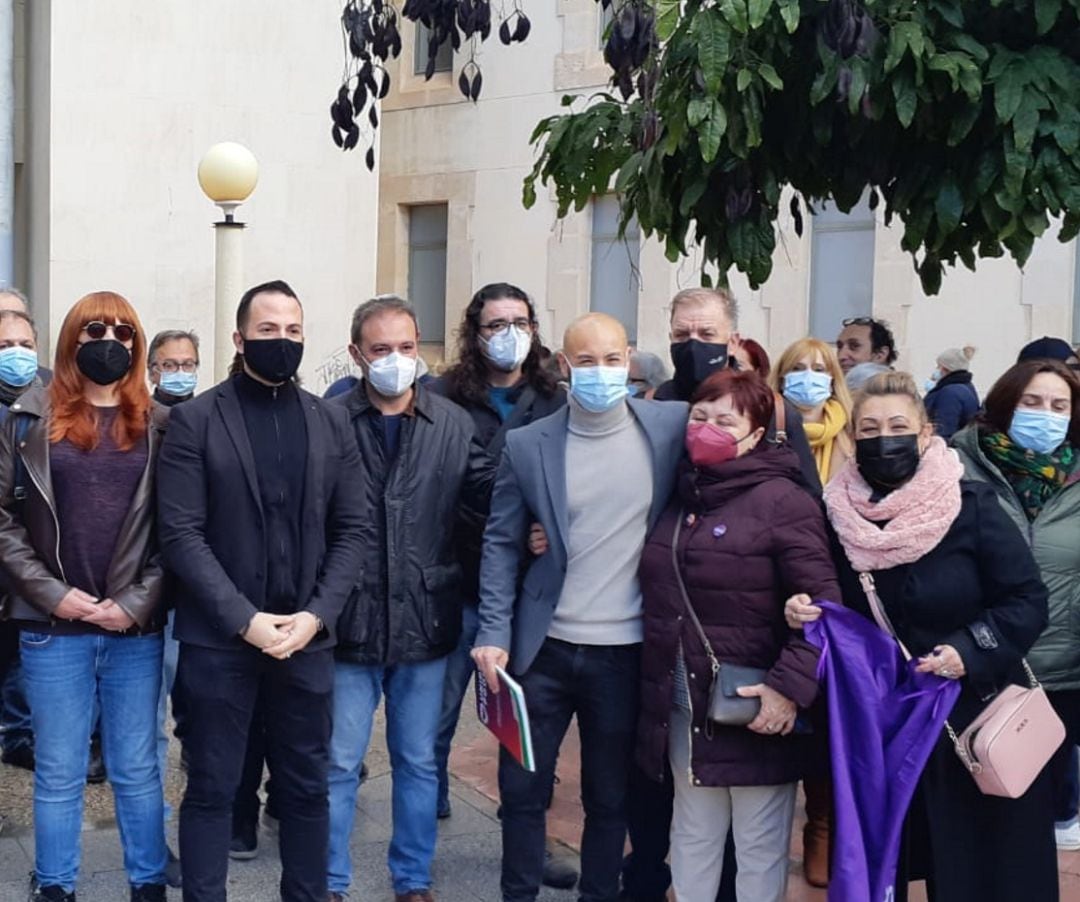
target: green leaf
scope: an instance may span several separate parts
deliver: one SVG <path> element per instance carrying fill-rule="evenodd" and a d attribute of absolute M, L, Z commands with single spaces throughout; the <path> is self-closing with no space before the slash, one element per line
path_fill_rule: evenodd
<path fill-rule="evenodd" d="M 964 206 L 962 194 L 955 177 L 951 173 L 946 175 L 935 199 L 935 212 L 939 229 L 943 233 L 950 233 L 958 226 L 963 213 Z"/>
<path fill-rule="evenodd" d="M 619 194 L 624 193 L 632 179 L 639 174 L 643 156 L 642 152 L 637 151 L 628 158 L 619 170 L 614 186 L 614 191 Z"/>
<path fill-rule="evenodd" d="M 708 117 L 711 106 L 711 100 L 706 98 L 696 96 L 690 100 L 687 109 L 687 122 L 692 127 L 696 127 Z"/>
<path fill-rule="evenodd" d="M 800 7 L 799 0 L 781 0 L 781 6 L 780 8 L 781 16 L 788 33 L 793 34 L 797 29 L 800 19 Z"/>
<path fill-rule="evenodd" d="M 1023 102 L 1012 120 L 1016 148 L 1020 151 L 1030 151 L 1039 121 L 1039 111 L 1033 102 Z M 1030 93 L 1030 89 L 1024 92 L 1026 99 Z"/>
<path fill-rule="evenodd" d="M 947 143 L 951 147 L 955 147 L 965 139 L 982 113 L 981 106 L 968 105 L 952 118 Z"/>
<path fill-rule="evenodd" d="M 849 112 L 853 115 L 858 114 L 867 86 L 867 76 L 866 69 L 860 60 L 855 59 L 851 67 L 852 77 L 847 99 Z"/>
<path fill-rule="evenodd" d="M 741 93 L 746 91 L 752 80 L 752 74 L 747 68 L 742 68 L 738 71 L 736 83 L 737 90 Z"/>
<path fill-rule="evenodd" d="M 1035 0 L 1035 17 L 1037 34 L 1042 35 L 1047 33 L 1054 25 L 1061 11 L 1062 4 L 1061 0 Z"/>
<path fill-rule="evenodd" d="M 674 33 L 680 21 L 680 0 L 657 0 L 655 24 L 656 34 L 660 41 L 667 41 Z"/>
<path fill-rule="evenodd" d="M 779 91 L 783 89 L 783 81 L 773 66 L 767 63 L 762 63 L 758 68 L 758 75 L 770 86 L 775 90 Z"/>
<path fill-rule="evenodd" d="M 698 137 L 703 161 L 709 163 L 715 159 L 718 152 L 721 140 L 726 130 L 727 124 L 726 114 L 722 105 L 714 99 L 709 117 L 703 123 L 698 133 Z"/>
<path fill-rule="evenodd" d="M 935 257 L 928 254 L 922 263 L 918 267 L 918 272 L 923 289 L 926 294 L 932 296 L 938 294 L 942 285 L 943 268 L 941 262 Z"/>
<path fill-rule="evenodd" d="M 704 194 L 708 186 L 708 182 L 705 176 L 701 176 L 684 190 L 679 207 L 679 211 L 682 216 L 688 216 L 693 208 L 698 202 Z"/>
<path fill-rule="evenodd" d="M 523 187 L 522 205 L 526 209 L 531 209 L 534 205 L 536 201 L 535 174 L 531 174 L 524 180 Z"/>
<path fill-rule="evenodd" d="M 995 109 L 997 116 L 998 122 L 1003 124 L 1011 120 L 1019 108 L 1023 98 L 1026 79 L 1020 66 L 1013 64 L 1004 69 L 994 86 Z"/>
<path fill-rule="evenodd" d="M 748 0 L 747 4 L 749 25 L 750 29 L 758 29 L 763 25 L 774 0 Z"/>
<path fill-rule="evenodd" d="M 1067 121 L 1061 121 L 1054 125 L 1052 133 L 1056 142 L 1063 152 L 1070 155 L 1074 154 L 1080 147 L 1080 123 L 1075 118 Z"/>
<path fill-rule="evenodd" d="M 712 95 L 718 93 L 730 56 L 730 31 L 726 23 L 709 8 L 700 12 L 695 23 L 695 36 L 697 43 L 697 54 L 708 93 Z"/>
<path fill-rule="evenodd" d="M 917 106 L 918 98 L 912 77 L 909 72 L 904 72 L 894 80 L 892 85 L 897 117 L 901 125 L 906 129 L 913 121 Z"/>
<path fill-rule="evenodd" d="M 749 20 L 747 6 L 747 0 L 721 0 L 720 7 L 724 17 L 734 30 L 742 34 L 747 33 L 749 26 Z"/>
<path fill-rule="evenodd" d="M 905 35 L 898 24 L 890 30 L 886 58 L 884 64 L 884 71 L 887 73 L 892 71 L 898 66 L 904 55 L 907 49 L 907 43 Z"/>

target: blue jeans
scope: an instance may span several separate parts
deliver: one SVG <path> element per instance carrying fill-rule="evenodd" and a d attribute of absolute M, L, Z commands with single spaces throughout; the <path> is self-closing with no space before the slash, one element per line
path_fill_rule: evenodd
<path fill-rule="evenodd" d="M 126 869 L 131 885 L 163 884 L 167 856 L 163 826 L 162 791 L 155 751 L 156 712 L 161 676 L 162 636 L 57 635 L 23 631 L 19 639 L 25 686 L 35 735 L 36 761 L 34 784 L 35 875 L 40 885 L 56 885 L 73 892 L 78 876 L 85 780 L 96 700 L 100 704 L 103 751 L 113 792 Z"/>
<path fill-rule="evenodd" d="M 619 879 L 626 836 L 626 807 L 638 712 L 641 645 L 597 646 L 573 644 L 547 637 L 530 668 L 518 677 L 526 698 L 532 735 L 536 772 L 527 772 L 501 747 L 498 774 L 501 801 L 503 850 L 501 885 L 503 902 L 533 902 L 537 897 L 543 874 L 547 805 L 550 798 L 559 748 L 575 714 L 580 738 L 582 800 L 585 816 L 581 848 L 580 902 L 614 902 L 619 894 Z"/>
<path fill-rule="evenodd" d="M 386 696 L 386 739 L 392 767 L 392 799 L 393 833 L 387 856 L 395 893 L 402 894 L 431 887 L 430 869 L 437 839 L 436 816 L 437 781 L 435 746 L 447 661 L 446 657 L 426 662 L 388 666 L 368 666 L 336 661 L 329 781 L 330 823 L 330 849 L 327 887 L 330 892 L 346 893 L 352 878 L 349 844 L 354 821 L 360 770 L 369 744 L 374 715 L 384 691 Z"/>
<path fill-rule="evenodd" d="M 470 654 L 478 631 L 478 610 L 475 604 L 465 603 L 462 612 L 462 631 L 458 645 L 446 660 L 446 672 L 443 689 L 442 704 L 435 749 L 438 772 L 438 811 L 449 811 L 448 760 L 452 741 L 457 727 L 463 700 L 476 669 Z"/>
<path fill-rule="evenodd" d="M 163 650 L 161 687 L 159 695 L 157 719 L 157 751 L 160 776 L 164 792 L 167 774 L 167 762 L 169 739 L 167 726 L 168 720 L 168 698 L 172 691 L 175 681 L 180 643 L 173 637 L 174 611 L 170 610 L 166 626 L 163 631 Z M 164 804 L 164 816 L 166 821 L 170 819 L 172 814 L 171 806 Z"/>

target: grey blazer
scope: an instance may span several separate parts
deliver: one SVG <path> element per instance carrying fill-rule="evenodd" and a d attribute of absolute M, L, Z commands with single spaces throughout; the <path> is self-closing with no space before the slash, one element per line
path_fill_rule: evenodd
<path fill-rule="evenodd" d="M 478 646 L 495 646 L 509 651 L 509 670 L 518 675 L 528 670 L 547 635 L 563 585 L 567 564 L 568 520 L 566 458 L 569 410 L 564 408 L 550 416 L 507 433 L 484 535 L 480 577 Z M 666 506 L 675 485 L 677 466 L 683 455 L 688 406 L 684 403 L 628 399 L 629 409 L 646 435 L 652 453 L 653 487 L 649 518 L 650 530 Z M 529 555 L 526 546 L 528 530 L 534 521 L 542 525 L 550 542 L 548 552 L 529 561 L 522 580 L 518 578 Z M 633 492 L 638 487 L 626 485 L 625 492 Z"/>

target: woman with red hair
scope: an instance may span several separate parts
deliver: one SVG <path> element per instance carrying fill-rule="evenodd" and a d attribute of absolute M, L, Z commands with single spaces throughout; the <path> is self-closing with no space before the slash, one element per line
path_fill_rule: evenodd
<path fill-rule="evenodd" d="M 0 434 L 0 562 L 11 590 L 4 614 L 20 628 L 20 652 L 36 743 L 34 798 L 35 862 L 31 899 L 61 902 L 75 899 L 86 767 L 95 708 L 99 706 L 103 750 L 113 793 L 133 902 L 165 900 L 163 803 L 156 751 L 156 715 L 161 674 L 163 613 L 159 605 L 161 574 L 154 541 L 154 471 L 168 413 L 151 401 L 145 381 L 146 340 L 134 308 L 119 294 L 98 291 L 80 299 L 67 315 L 59 333 L 52 385 L 27 391 L 12 407 Z"/>
<path fill-rule="evenodd" d="M 674 813 L 671 831 L 672 884 L 678 900 L 714 900 L 722 877 L 724 842 L 730 826 L 734 834 L 738 871 L 735 888 L 740 902 L 779 902 L 784 898 L 788 869 L 788 850 L 797 783 L 808 764 L 806 738 L 794 733 L 798 710 L 808 708 L 816 696 L 818 651 L 784 621 L 785 599 L 804 593 L 819 599 L 840 597 L 822 509 L 806 488 L 795 451 L 762 440 L 774 415 L 775 395 L 756 372 L 721 370 L 707 378 L 693 394 L 685 444 L 689 457 L 673 501 L 648 538 L 639 568 L 644 607 L 641 710 L 638 731 L 638 761 L 644 772 L 662 780 L 667 756 L 674 776 Z M 718 719 L 711 703 L 714 690 L 738 709 Z"/>

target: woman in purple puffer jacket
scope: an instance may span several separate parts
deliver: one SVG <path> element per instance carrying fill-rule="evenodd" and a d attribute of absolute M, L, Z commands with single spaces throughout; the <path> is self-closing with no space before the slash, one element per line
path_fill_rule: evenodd
<path fill-rule="evenodd" d="M 738 865 L 736 888 L 739 902 L 780 902 L 786 890 L 788 849 L 797 782 L 805 772 L 810 753 L 806 737 L 795 731 L 797 715 L 816 698 L 818 652 L 784 622 L 784 601 L 795 595 L 840 599 L 824 515 L 818 502 L 803 487 L 797 456 L 790 449 L 763 441 L 774 410 L 774 394 L 756 374 L 723 370 L 703 382 L 693 398 L 686 443 L 690 458 L 674 500 L 647 540 L 640 569 L 645 627 L 637 759 L 645 772 L 662 780 L 668 755 L 676 788 L 671 840 L 672 883 L 679 902 L 714 901 L 722 872 L 724 837 L 733 829 Z M 760 698 L 761 710 L 747 726 L 720 726 L 706 720 L 712 674 L 709 657 L 683 600 L 671 550 L 677 531 L 678 574 L 715 655 L 721 663 L 765 669 L 764 681 L 738 690 L 741 696 Z"/>

